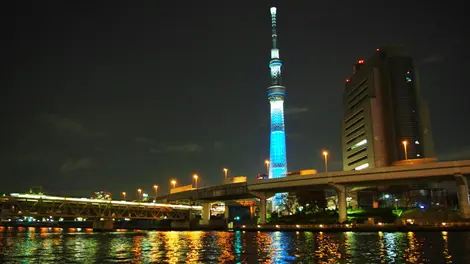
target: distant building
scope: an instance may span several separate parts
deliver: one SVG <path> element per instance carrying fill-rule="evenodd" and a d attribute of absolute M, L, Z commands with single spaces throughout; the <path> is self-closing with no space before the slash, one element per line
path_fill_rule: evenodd
<path fill-rule="evenodd" d="M 434 146 L 431 132 L 428 107 L 420 95 L 418 74 L 411 57 L 403 47 L 388 47 L 378 49 L 374 55 L 368 60 L 361 59 L 354 65 L 351 77 L 345 80 L 345 89 L 343 98 L 344 116 L 342 124 L 342 140 L 343 170 L 347 171 L 390 166 L 404 161 L 412 163 L 426 160 L 435 157 Z"/>

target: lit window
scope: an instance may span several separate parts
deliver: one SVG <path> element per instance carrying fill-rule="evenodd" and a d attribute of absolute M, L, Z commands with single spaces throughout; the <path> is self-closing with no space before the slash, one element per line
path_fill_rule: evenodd
<path fill-rule="evenodd" d="M 369 163 L 364 163 L 366 164 L 363 164 L 355 168 L 354 170 L 361 170 L 366 168 L 369 167 Z"/>
<path fill-rule="evenodd" d="M 355 144 L 350 148 L 353 149 L 354 149 L 367 143 L 367 139 L 365 139 Z"/>

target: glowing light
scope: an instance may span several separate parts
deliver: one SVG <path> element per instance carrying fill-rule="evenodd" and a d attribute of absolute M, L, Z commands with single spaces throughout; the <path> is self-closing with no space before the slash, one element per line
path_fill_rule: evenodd
<path fill-rule="evenodd" d="M 364 64 L 364 60 L 359 60 L 358 63 L 360 64 Z"/>
<path fill-rule="evenodd" d="M 117 205 L 134 205 L 153 208 L 164 207 L 179 209 L 183 209 L 202 210 L 202 206 L 197 206 L 181 205 L 171 204 L 151 203 L 137 202 L 123 201 L 103 200 L 97 199 L 79 198 L 65 197 L 41 195 L 12 193 L 10 195 L 11 197 L 22 198 L 29 201 L 31 199 L 38 199 L 54 201 L 69 201 L 89 203 L 95 203 Z M 61 221 L 61 219 L 58 220 Z"/>
<path fill-rule="evenodd" d="M 346 83 L 349 83 L 350 81 L 350 79 L 346 79 Z"/>
<path fill-rule="evenodd" d="M 270 103 L 271 112 L 270 113 L 271 124 L 270 141 L 270 154 L 268 174 L 268 178 L 276 178 L 285 177 L 287 172 L 286 147 L 284 117 L 284 109 L 283 105 L 284 99 L 284 88 L 281 84 L 281 74 L 282 62 L 279 58 L 279 51 L 276 46 L 277 35 L 276 30 L 276 8 L 271 6 L 270 10 L 271 14 L 272 30 L 273 46 L 271 50 L 271 57 L 272 59 L 269 64 L 271 76 L 271 89 L 268 89 L 268 96 Z M 283 209 L 280 205 L 282 205 L 282 194 L 278 193 L 271 199 L 273 210 Z"/>
<path fill-rule="evenodd" d="M 366 163 L 358 166 L 353 170 L 361 170 L 366 168 L 369 167 L 369 163 Z"/>
<path fill-rule="evenodd" d="M 355 144 L 350 148 L 353 149 L 354 149 L 360 146 L 367 144 L 367 139 L 365 139 Z"/>
<path fill-rule="evenodd" d="M 378 48 L 375 50 L 378 52 L 381 50 Z"/>
<path fill-rule="evenodd" d="M 275 15 L 276 13 L 276 9 L 277 11 L 276 7 L 271 7 L 270 10 L 271 15 Z"/>
<path fill-rule="evenodd" d="M 271 59 L 279 59 L 279 49 L 271 49 Z"/>

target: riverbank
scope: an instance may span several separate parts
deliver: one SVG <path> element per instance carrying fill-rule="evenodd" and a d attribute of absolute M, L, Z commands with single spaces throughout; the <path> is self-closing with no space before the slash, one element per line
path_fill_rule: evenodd
<path fill-rule="evenodd" d="M 322 231 L 327 232 L 375 232 L 379 231 L 390 232 L 402 232 L 435 231 L 470 231 L 470 222 L 446 222 L 442 223 L 409 224 L 385 224 L 381 223 L 373 224 L 331 224 L 325 225 L 321 224 L 309 225 L 237 225 L 233 227 L 233 230 L 253 231 L 309 231 L 318 232 Z"/>
<path fill-rule="evenodd" d="M 372 224 L 326 224 L 304 225 L 273 225 L 269 224 L 261 225 L 235 225 L 231 228 L 226 228 L 219 226 L 203 225 L 173 228 L 165 226 L 148 228 L 136 227 L 117 227 L 106 231 L 125 230 L 144 230 L 167 231 L 253 231 L 251 232 L 264 231 L 268 232 L 277 231 L 284 231 L 293 232 L 297 231 L 328 232 L 376 232 L 380 231 L 387 232 L 411 232 L 438 231 L 470 231 L 470 222 L 447 222 L 445 223 L 431 223 L 409 224 L 386 224 L 382 223 Z M 76 228 L 85 228 L 89 230 L 93 230 L 89 225 L 73 226 L 41 225 L 37 223 L 9 223 L 11 224 L 3 223 L 0 226 L 11 227 L 27 227 L 39 228 L 48 227 L 61 229 Z"/>

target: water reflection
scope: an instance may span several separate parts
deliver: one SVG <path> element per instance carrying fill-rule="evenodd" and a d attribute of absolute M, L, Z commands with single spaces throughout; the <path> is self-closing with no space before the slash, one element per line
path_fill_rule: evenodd
<path fill-rule="evenodd" d="M 381 232 L 362 233 L 346 232 L 342 233 L 304 232 L 204 232 L 197 231 L 187 232 L 124 232 L 94 233 L 87 230 L 59 230 L 48 228 L 0 228 L 0 263 L 108 263 L 112 262 L 131 263 L 470 263 L 470 252 L 461 247 L 470 243 L 470 233 L 461 232 L 450 235 L 446 232 L 415 233 Z"/>
<path fill-rule="evenodd" d="M 448 232 L 444 231 L 442 232 L 443 246 L 443 256 L 446 264 L 447 263 L 452 263 L 452 257 L 449 252 L 448 237 Z"/>

